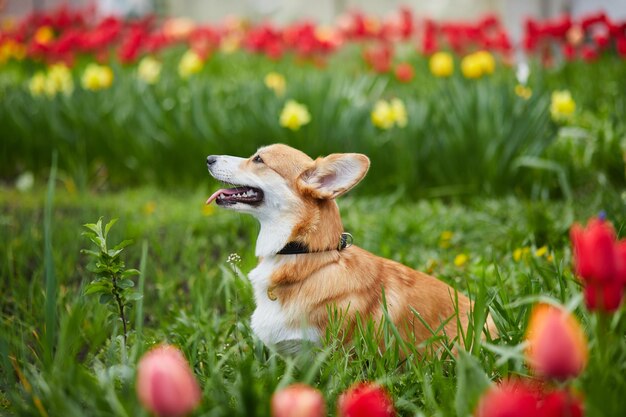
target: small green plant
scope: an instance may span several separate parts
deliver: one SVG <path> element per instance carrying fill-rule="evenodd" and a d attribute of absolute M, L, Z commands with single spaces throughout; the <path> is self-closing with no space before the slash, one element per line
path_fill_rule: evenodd
<path fill-rule="evenodd" d="M 93 257 L 96 261 L 90 266 L 90 270 L 97 277 L 87 285 L 84 292 L 85 295 L 99 295 L 99 302 L 107 305 L 117 314 L 123 325 L 123 334 L 125 344 L 127 336 L 127 326 L 126 313 L 129 308 L 128 302 L 138 300 L 143 296 L 140 292 L 132 290 L 135 284 L 131 277 L 140 274 L 137 269 L 126 269 L 124 261 L 120 257 L 121 253 L 132 241 L 124 240 L 109 250 L 107 246 L 107 236 L 112 226 L 116 223 L 117 219 L 113 219 L 105 225 L 103 230 L 102 217 L 94 224 L 87 224 L 83 225 L 90 231 L 82 233 L 96 245 L 97 251 L 84 249 L 80 251 Z"/>

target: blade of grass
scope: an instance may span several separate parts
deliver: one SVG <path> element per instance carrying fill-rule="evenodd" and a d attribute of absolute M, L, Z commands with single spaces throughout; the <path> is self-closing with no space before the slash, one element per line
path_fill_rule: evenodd
<path fill-rule="evenodd" d="M 138 280 L 137 291 L 143 296 L 136 301 L 135 320 L 135 329 L 136 339 L 132 354 L 132 361 L 135 362 L 141 346 L 142 342 L 143 320 L 144 322 L 143 313 L 143 309 L 145 274 L 146 262 L 147 260 L 148 244 L 147 240 L 143 240 L 140 263 L 140 274 Z"/>
<path fill-rule="evenodd" d="M 54 267 L 54 260 L 52 250 L 52 218 L 53 204 L 57 171 L 57 154 L 56 151 L 52 154 L 52 164 L 47 189 L 47 194 L 44 211 L 44 265 L 45 287 L 45 358 L 49 366 L 53 358 L 53 351 L 56 339 L 57 321 L 56 303 L 57 299 L 57 284 Z"/>

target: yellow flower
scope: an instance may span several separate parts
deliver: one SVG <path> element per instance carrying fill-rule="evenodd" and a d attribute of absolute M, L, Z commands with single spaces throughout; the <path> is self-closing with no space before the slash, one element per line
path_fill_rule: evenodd
<path fill-rule="evenodd" d="M 3 64 L 11 59 L 15 59 L 21 61 L 26 55 L 26 47 L 12 39 L 8 39 L 0 44 L 0 65 Z"/>
<path fill-rule="evenodd" d="M 53 96 L 58 93 L 62 93 L 70 96 L 74 89 L 74 84 L 71 72 L 65 64 L 58 63 L 53 65 L 49 68 L 46 80 L 46 95 Z"/>
<path fill-rule="evenodd" d="M 465 265 L 469 259 L 468 255 L 467 255 L 463 253 L 457 255 L 454 260 L 454 265 L 458 267 L 461 267 Z"/>
<path fill-rule="evenodd" d="M 53 29 L 49 26 L 43 26 L 39 28 L 38 28 L 34 35 L 34 38 L 37 43 L 42 44 L 47 44 L 54 39 L 54 33 Z"/>
<path fill-rule="evenodd" d="M 157 206 L 155 201 L 149 201 L 145 203 L 142 209 L 143 213 L 146 215 L 152 215 L 155 211 Z"/>
<path fill-rule="evenodd" d="M 453 232 L 449 231 L 445 231 L 441 233 L 439 242 L 439 246 L 444 249 L 449 248 L 451 245 L 451 241 L 453 237 Z"/>
<path fill-rule="evenodd" d="M 274 72 L 270 72 L 265 76 L 264 81 L 266 87 L 274 91 L 277 96 L 283 96 L 285 92 L 286 88 L 286 82 L 285 78 L 281 74 Z"/>
<path fill-rule="evenodd" d="M 391 107 L 387 101 L 383 100 L 378 100 L 375 104 L 373 111 L 371 113 L 371 119 L 373 124 L 378 128 L 387 130 L 393 127 L 394 121 L 393 115 L 391 109 Z"/>
<path fill-rule="evenodd" d="M 210 216 L 214 213 L 215 209 L 215 207 L 213 204 L 207 205 L 208 204 L 203 204 L 202 207 L 202 215 L 206 216 Z"/>
<path fill-rule="evenodd" d="M 461 64 L 461 70 L 464 76 L 469 79 L 480 78 L 482 75 L 482 67 L 480 62 L 476 58 L 473 54 L 467 56 L 462 59 Z"/>
<path fill-rule="evenodd" d="M 567 119 L 570 115 L 574 113 L 576 106 L 575 102 L 572 97 L 570 92 L 567 90 L 560 91 L 555 91 L 552 93 L 550 110 L 553 120 L 557 121 Z"/>
<path fill-rule="evenodd" d="M 45 93 L 48 97 L 52 97 L 59 93 L 69 95 L 73 92 L 74 86 L 73 78 L 69 69 L 65 64 L 55 64 L 48 68 L 47 74 L 39 70 L 29 81 L 29 89 L 32 96 L 39 96 Z"/>
<path fill-rule="evenodd" d="M 30 80 L 28 86 L 30 92 L 32 96 L 38 96 L 42 95 L 45 91 L 46 87 L 46 76 L 43 71 L 38 71 Z"/>
<path fill-rule="evenodd" d="M 154 58 L 150 56 L 145 56 L 139 63 L 137 70 L 137 75 L 139 79 L 148 84 L 154 84 L 158 81 L 160 74 L 162 65 L 159 61 Z"/>
<path fill-rule="evenodd" d="M 232 33 L 225 36 L 221 39 L 220 44 L 220 50 L 224 53 L 229 54 L 234 52 L 239 49 L 242 42 L 242 36 L 236 33 Z"/>
<path fill-rule="evenodd" d="M 446 52 L 438 52 L 433 54 L 429 61 L 429 66 L 431 73 L 437 77 L 448 77 L 452 75 L 454 71 L 454 63 L 453 58 L 451 54 Z"/>
<path fill-rule="evenodd" d="M 390 101 L 390 106 L 393 118 L 397 126 L 401 128 L 406 127 L 408 120 L 406 108 L 403 102 L 399 98 L 395 98 Z"/>
<path fill-rule="evenodd" d="M 81 81 L 83 88 L 94 91 L 109 88 L 112 84 L 114 76 L 111 68 L 105 65 L 99 65 L 91 62 L 86 68 L 83 74 Z"/>
<path fill-rule="evenodd" d="M 371 119 L 373 124 L 377 127 L 381 129 L 387 130 L 391 128 L 395 125 L 399 127 L 406 127 L 408 120 L 406 108 L 404 104 L 400 99 L 394 98 L 389 102 L 382 100 L 377 101 L 371 113 Z"/>
<path fill-rule="evenodd" d="M 515 94 L 520 97 L 526 100 L 528 100 L 532 95 L 532 90 L 528 87 L 521 84 L 517 84 L 515 87 Z"/>
<path fill-rule="evenodd" d="M 521 248 L 516 248 L 513 252 L 513 258 L 515 262 L 519 262 L 523 257 L 529 253 L 530 249 L 528 247 L 525 247 Z"/>
<path fill-rule="evenodd" d="M 191 50 L 188 50 L 182 57 L 179 63 L 178 70 L 180 77 L 185 79 L 196 73 L 200 72 L 205 64 L 198 54 Z"/>
<path fill-rule="evenodd" d="M 440 236 L 440 240 L 444 241 L 448 241 L 452 239 L 454 235 L 452 231 L 443 231 Z"/>
<path fill-rule="evenodd" d="M 290 99 L 285 105 L 280 115 L 280 125 L 295 131 L 299 130 L 301 126 L 308 124 L 311 120 L 311 116 L 306 106 Z"/>
<path fill-rule="evenodd" d="M 494 74 L 496 64 L 493 55 L 487 51 L 482 50 L 473 54 L 480 65 L 484 74 Z"/>
<path fill-rule="evenodd" d="M 548 249 L 547 246 L 542 246 L 535 251 L 535 256 L 538 257 L 542 257 L 548 253 Z"/>
<path fill-rule="evenodd" d="M 492 74 L 495 70 L 495 60 L 492 54 L 486 51 L 478 51 L 478 52 L 465 56 L 461 62 L 461 69 L 464 76 L 471 79 L 479 78 L 487 74 Z"/>

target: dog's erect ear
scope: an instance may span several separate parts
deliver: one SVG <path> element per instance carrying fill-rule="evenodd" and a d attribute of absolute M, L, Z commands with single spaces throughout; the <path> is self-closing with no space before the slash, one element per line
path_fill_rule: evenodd
<path fill-rule="evenodd" d="M 351 153 L 345 154 L 332 154 L 324 158 L 319 158 L 315 161 L 314 166 L 303 173 L 298 179 L 298 187 L 302 193 L 307 194 L 319 199 L 333 199 L 343 194 L 355 186 L 364 177 L 368 170 L 370 162 L 367 156 L 361 154 Z"/>

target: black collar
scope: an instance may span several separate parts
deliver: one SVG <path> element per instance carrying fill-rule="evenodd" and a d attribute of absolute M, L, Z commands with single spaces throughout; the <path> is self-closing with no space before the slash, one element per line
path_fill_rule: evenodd
<path fill-rule="evenodd" d="M 335 250 L 340 251 L 352 245 L 353 238 L 351 234 L 347 233 L 342 233 L 340 237 L 340 241 L 336 248 L 332 248 L 324 250 L 315 251 L 311 251 L 308 246 L 302 243 L 293 241 L 286 244 L 277 254 L 283 255 L 302 254 L 313 253 L 326 252 Z"/>

